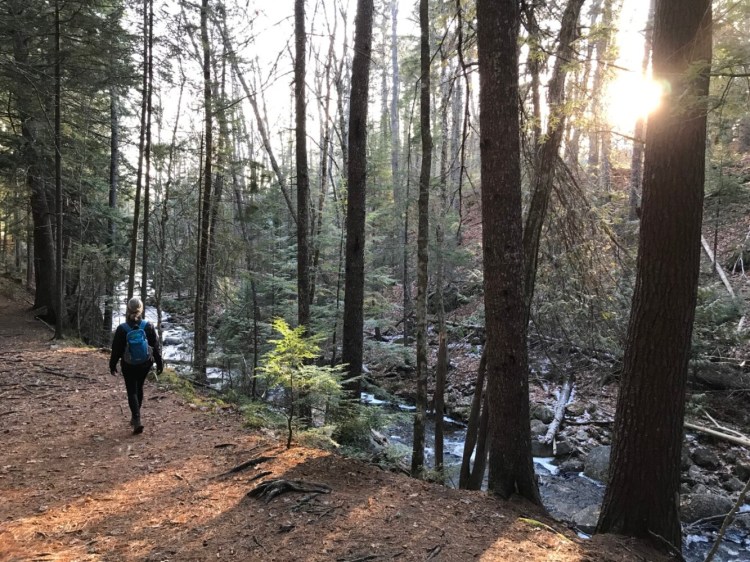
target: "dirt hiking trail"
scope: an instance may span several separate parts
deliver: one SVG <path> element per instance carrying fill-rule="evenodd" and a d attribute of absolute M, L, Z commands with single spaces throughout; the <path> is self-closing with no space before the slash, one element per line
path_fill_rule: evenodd
<path fill-rule="evenodd" d="M 324 451 L 300 447 L 288 449 L 273 434 L 246 430 L 239 415 L 226 407 L 203 411 L 167 389 L 147 382 L 142 414 L 146 432 L 132 436 L 123 382 L 108 374 L 108 355 L 98 350 L 59 346 L 50 340 L 52 333 L 29 313 L 29 303 L 0 282 L 0 436 L 0 561 L 181 561 L 198 560 L 375 562 L 380 561 L 650 561 L 665 560 L 634 541 L 608 535 L 585 541 L 523 502 L 500 502 L 481 493 L 458 491 L 415 480 Z M 285 493 L 267 501 L 246 495 L 259 484 L 276 479 L 295 480 L 328 486 L 330 493 Z M 256 464 L 233 474 L 218 476 L 253 458 Z"/>

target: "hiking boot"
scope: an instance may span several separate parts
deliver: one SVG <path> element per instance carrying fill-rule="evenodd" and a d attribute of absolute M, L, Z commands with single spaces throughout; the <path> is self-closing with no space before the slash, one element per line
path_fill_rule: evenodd
<path fill-rule="evenodd" d="M 133 434 L 139 434 L 143 432 L 144 428 L 143 424 L 141 422 L 139 417 L 135 417 L 132 421 L 133 429 Z"/>

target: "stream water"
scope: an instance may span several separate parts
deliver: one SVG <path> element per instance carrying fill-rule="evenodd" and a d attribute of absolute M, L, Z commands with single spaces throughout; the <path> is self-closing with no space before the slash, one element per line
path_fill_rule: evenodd
<path fill-rule="evenodd" d="M 534 458 L 534 467 L 539 479 L 540 492 L 544 504 L 550 515 L 561 521 L 569 522 L 578 521 L 576 527 L 580 536 L 587 537 L 596 521 L 604 492 L 604 485 L 579 473 L 561 473 L 553 458 Z M 163 313 L 163 356 L 167 364 L 171 361 L 178 372 L 189 370 L 188 364 L 192 357 L 192 332 L 188 328 L 173 321 L 168 313 Z M 444 432 L 445 472 L 448 485 L 456 486 L 464 447 L 466 428 L 462 422 L 445 417 Z M 750 529 L 733 527 L 726 535 L 714 560 L 718 562 L 750 562 Z M 712 545 L 721 522 L 714 525 L 708 524 L 683 535 L 683 554 L 687 562 L 702 562 Z M 412 443 L 412 423 L 409 415 L 391 416 L 391 422 L 383 431 L 391 442 L 401 447 L 405 456 L 410 455 Z M 404 404 L 396 404 L 378 400 L 371 394 L 364 393 L 361 401 L 375 407 L 382 408 L 385 412 L 407 414 L 415 408 Z M 425 456 L 428 467 L 434 467 L 434 418 L 428 419 Z M 208 375 L 209 383 L 217 388 L 224 386 L 231 375 L 217 368 L 209 368 Z M 145 317 L 155 325 L 157 320 L 156 308 L 146 306 Z M 114 326 L 124 321 L 124 306 L 113 315 Z M 741 509 L 750 520 L 750 505 L 746 505 Z"/>
<path fill-rule="evenodd" d="M 540 493 L 545 507 L 553 518 L 571 524 L 582 538 L 588 538 L 594 529 L 604 495 L 605 487 L 602 483 L 587 477 L 583 473 L 561 472 L 554 458 L 535 457 L 533 461 L 539 484 Z M 466 427 L 463 423 L 444 417 L 444 462 L 447 485 L 456 486 L 463 454 Z M 683 535 L 683 556 L 687 562 L 703 562 L 714 541 L 722 521 L 705 524 Z M 714 559 L 717 562 L 750 562 L 750 529 L 733 526 L 726 534 Z M 387 427 L 386 434 L 392 442 L 400 445 L 408 455 L 412 445 L 412 427 L 408 421 L 400 420 Z M 384 402 L 369 394 L 362 394 L 363 402 L 394 411 L 412 411 L 412 407 Z M 434 417 L 428 416 L 426 443 L 434 443 Z M 425 452 L 426 463 L 430 468 L 434 467 L 434 448 L 427 446 Z M 748 514 L 746 521 L 750 521 L 750 505 L 744 505 L 740 511 Z"/>

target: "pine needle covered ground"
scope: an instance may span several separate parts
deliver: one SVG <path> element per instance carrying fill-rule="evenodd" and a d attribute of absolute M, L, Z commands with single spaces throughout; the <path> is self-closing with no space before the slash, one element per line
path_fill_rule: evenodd
<path fill-rule="evenodd" d="M 197 405 L 168 387 L 148 384 L 143 412 L 145 434 L 132 436 L 122 380 L 109 376 L 105 352 L 53 344 L 49 330 L 28 312 L 29 305 L 3 281 L 0 297 L 0 494 L 0 561 L 192 560 L 333 561 L 397 560 L 402 561 L 629 561 L 662 559 L 635 542 L 608 535 L 585 541 L 525 503 L 496 501 L 482 493 L 458 491 L 401 476 L 364 463 L 324 451 L 297 446 L 287 450 L 274 434 L 244 429 L 240 416 L 229 407 Z M 248 497 L 249 490 L 278 478 L 287 481 L 277 496 Z M 294 491 L 295 483 L 306 491 Z"/>

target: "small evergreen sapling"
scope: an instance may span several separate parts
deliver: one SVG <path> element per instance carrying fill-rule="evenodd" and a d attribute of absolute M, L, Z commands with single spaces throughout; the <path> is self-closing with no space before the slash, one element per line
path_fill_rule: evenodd
<path fill-rule="evenodd" d="M 302 404 L 308 404 L 310 412 L 316 404 L 320 405 L 338 401 L 342 394 L 340 378 L 341 374 L 340 368 L 314 365 L 313 361 L 320 356 L 319 336 L 305 336 L 305 326 L 300 326 L 293 329 L 282 319 L 278 318 L 273 321 L 273 328 L 282 337 L 269 341 L 274 347 L 265 357 L 264 365 L 260 369 L 269 387 L 278 386 L 284 389 L 286 398 L 286 412 L 288 432 L 287 449 L 291 446 L 294 419 Z"/>

